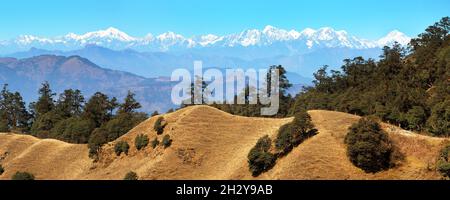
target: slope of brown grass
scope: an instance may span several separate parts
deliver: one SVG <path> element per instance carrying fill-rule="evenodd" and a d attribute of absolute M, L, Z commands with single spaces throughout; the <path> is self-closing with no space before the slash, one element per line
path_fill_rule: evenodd
<path fill-rule="evenodd" d="M 240 174 L 248 174 L 247 154 L 259 138 L 267 134 L 274 135 L 280 126 L 290 121 L 292 119 L 251 118 L 234 116 L 207 106 L 192 106 L 163 116 L 168 123 L 163 134 L 158 136 L 152 127 L 158 117 L 154 117 L 144 122 L 119 139 L 127 141 L 131 147 L 128 157 L 123 155 L 118 158 L 113 153 L 114 142 L 105 147 L 100 160 L 96 166 L 102 170 L 94 170 L 87 177 L 121 179 L 129 170 L 136 171 L 142 178 L 149 179 L 226 179 L 241 178 Z M 160 142 L 163 136 L 167 134 L 173 139 L 172 146 L 166 149 L 160 146 L 155 149 L 148 147 L 143 151 L 138 152 L 134 146 L 134 138 L 139 134 L 146 134 L 152 140 L 157 136 Z M 236 174 L 237 170 L 241 172 Z"/>
<path fill-rule="evenodd" d="M 92 162 L 88 157 L 88 150 L 86 145 L 80 145 L 70 144 L 56 140 L 50 139 L 40 139 L 27 135 L 23 135 L 0 133 L 0 164 L 2 164 L 5 169 L 5 173 L 0 175 L 0 179 L 10 179 L 13 174 L 17 171 L 24 171 L 32 173 L 38 179 L 77 179 L 88 170 Z"/>
<path fill-rule="evenodd" d="M 339 112 L 314 110 L 309 112 L 317 129 L 319 130 L 319 134 L 306 141 L 296 148 L 287 156 L 279 160 L 276 167 L 264 175 L 264 178 L 273 179 L 440 179 L 440 175 L 435 170 L 436 159 L 443 144 L 444 139 L 430 137 L 416 134 L 388 124 L 382 124 L 382 128 L 387 132 L 404 158 L 398 166 L 388 170 L 374 174 L 366 173 L 352 164 L 346 156 L 346 148 L 344 143 L 344 139 L 349 126 L 357 121 L 361 117 Z"/>
<path fill-rule="evenodd" d="M 40 140 L 30 136 L 7 134 L 0 134 L 0 163 L 7 169 L 0 179 L 8 179 L 16 171 L 29 171 L 39 179 L 122 179 L 127 172 L 134 171 L 143 179 L 254 179 L 248 170 L 247 155 L 258 139 L 266 134 L 274 138 L 280 126 L 291 121 L 292 118 L 280 119 L 240 117 L 231 115 L 208 106 L 191 106 L 163 116 L 168 123 L 162 135 L 157 135 L 152 126 L 159 116 L 148 119 L 117 140 L 104 146 L 101 152 L 99 161 L 94 163 L 89 159 L 86 145 L 73 145 L 54 140 Z M 400 166 L 381 173 L 368 174 L 353 166 L 348 159 L 343 141 L 348 127 L 360 118 L 356 116 L 337 112 L 316 110 L 309 112 L 319 133 L 298 146 L 289 154 L 279 160 L 274 168 L 255 179 L 437 179 L 441 177 L 434 171 L 435 159 L 443 143 L 442 139 L 419 135 L 385 124 L 381 125 L 389 134 L 405 158 Z M 171 147 L 164 149 L 161 145 L 154 149 L 149 146 L 138 152 L 134 145 L 134 138 L 140 134 L 147 135 L 151 142 L 156 136 L 160 142 L 167 133 L 173 140 Z M 128 155 L 115 156 L 114 144 L 121 140 L 126 141 L 131 145 Z"/>

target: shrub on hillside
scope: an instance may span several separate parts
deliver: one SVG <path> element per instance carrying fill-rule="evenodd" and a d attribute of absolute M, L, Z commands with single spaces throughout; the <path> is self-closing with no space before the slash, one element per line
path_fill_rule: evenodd
<path fill-rule="evenodd" d="M 163 117 L 159 117 L 156 121 L 154 125 L 154 129 L 157 133 L 159 135 L 163 133 L 164 132 L 164 128 L 166 125 L 165 121 Z"/>
<path fill-rule="evenodd" d="M 438 171 L 445 177 L 450 178 L 450 157 L 449 159 L 450 151 L 450 144 L 446 145 L 441 151 L 439 160 L 437 166 Z"/>
<path fill-rule="evenodd" d="M 153 141 L 152 139 L 151 145 L 154 150 L 157 146 L 158 144 L 159 146 L 159 142 L 157 138 L 156 137 Z"/>
<path fill-rule="evenodd" d="M 295 147 L 301 143 L 308 138 L 316 134 L 318 130 L 314 129 L 314 127 L 311 121 L 311 118 L 308 113 L 304 110 L 299 110 L 295 115 L 294 120 L 290 123 L 284 125 L 279 129 L 277 137 L 275 140 L 275 146 L 278 151 L 280 156 L 286 155 L 288 153 Z"/>
<path fill-rule="evenodd" d="M 276 149 L 280 152 L 281 155 L 284 155 L 291 151 L 294 145 L 293 144 L 294 139 L 293 136 L 293 130 L 291 122 L 280 127 L 278 134 L 275 140 L 275 145 Z"/>
<path fill-rule="evenodd" d="M 294 146 L 298 145 L 306 139 L 316 134 L 317 130 L 315 129 L 310 116 L 307 112 L 306 110 L 301 110 L 294 114 L 294 119 L 292 123 L 293 139 Z"/>
<path fill-rule="evenodd" d="M 127 156 L 129 148 L 129 144 L 127 142 L 123 141 L 119 141 L 119 142 L 115 144 L 114 149 L 117 156 L 120 156 L 121 153 L 125 153 Z"/>
<path fill-rule="evenodd" d="M 17 172 L 12 176 L 12 180 L 34 180 L 35 178 L 33 174 L 26 172 Z"/>
<path fill-rule="evenodd" d="M 138 177 L 136 173 L 132 171 L 128 172 L 125 176 L 123 180 L 138 180 Z"/>
<path fill-rule="evenodd" d="M 145 135 L 142 134 L 138 135 L 135 139 L 135 146 L 137 150 L 140 150 L 144 148 L 148 145 L 149 142 L 149 138 Z"/>
<path fill-rule="evenodd" d="M 94 158 L 96 161 L 98 157 L 99 156 L 97 156 L 100 149 L 101 149 L 102 145 L 107 143 L 108 142 L 107 137 L 107 133 L 105 129 L 101 128 L 96 128 L 98 129 L 95 129 L 89 139 L 88 143 L 89 153 L 89 157 Z"/>
<path fill-rule="evenodd" d="M 374 173 L 388 168 L 392 165 L 391 156 L 393 152 L 393 146 L 387 134 L 381 129 L 379 124 L 375 121 L 371 119 L 365 118 L 361 118 L 358 122 L 352 125 L 349 129 L 349 131 L 345 138 L 345 142 L 347 145 L 347 153 L 349 157 L 351 162 L 356 166 L 362 169 L 366 172 Z"/>
<path fill-rule="evenodd" d="M 165 135 L 162 140 L 162 144 L 164 147 L 165 148 L 169 147 L 171 145 L 172 141 L 172 138 L 171 140 L 169 135 Z"/>
<path fill-rule="evenodd" d="M 249 169 L 253 176 L 257 176 L 263 172 L 264 172 L 268 170 L 274 166 L 276 159 L 277 159 L 275 155 L 270 152 L 271 144 L 271 139 L 266 135 L 258 140 L 256 144 L 250 151 L 248 155 L 248 159 Z"/>
<path fill-rule="evenodd" d="M 159 115 L 158 111 L 154 111 L 151 115 L 151 117 L 153 117 Z"/>
<path fill-rule="evenodd" d="M 5 171 L 2 165 L 0 165 L 0 174 L 1 176 L 4 172 Z"/>

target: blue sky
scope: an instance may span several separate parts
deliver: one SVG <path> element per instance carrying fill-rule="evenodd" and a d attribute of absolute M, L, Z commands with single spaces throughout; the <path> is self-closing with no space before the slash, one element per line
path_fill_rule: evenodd
<path fill-rule="evenodd" d="M 277 0 L 181 0 L 81 0 L 41 0 L 37 1 L 21 0 L 2 0 L 0 7 L 0 40 L 10 39 L 22 34 L 31 34 L 41 36 L 57 36 L 72 32 L 80 34 L 109 27 L 115 27 L 134 36 L 143 36 L 148 33 L 157 34 L 168 31 L 173 31 L 188 36 L 210 33 L 222 35 L 241 31 L 250 28 L 257 28 L 261 29 L 266 25 L 272 25 L 280 28 L 301 30 L 307 27 L 316 28 L 327 26 L 346 30 L 350 33 L 368 39 L 376 39 L 383 36 L 393 29 L 397 29 L 411 36 L 415 36 L 423 31 L 429 25 L 450 14 L 450 0 L 345 0 L 309 1 L 295 0 L 289 1 Z"/>

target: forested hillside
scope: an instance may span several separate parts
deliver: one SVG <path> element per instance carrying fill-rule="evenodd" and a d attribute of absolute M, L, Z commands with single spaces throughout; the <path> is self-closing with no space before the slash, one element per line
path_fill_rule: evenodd
<path fill-rule="evenodd" d="M 310 109 L 323 109 L 340 111 L 360 115 L 374 115 L 387 122 L 392 123 L 411 130 L 427 132 L 437 136 L 448 136 L 450 132 L 450 40 L 449 32 L 450 25 L 449 16 L 429 27 L 409 44 L 408 48 L 404 48 L 397 44 L 390 47 L 385 47 L 379 61 L 358 57 L 344 60 L 344 64 L 341 71 L 327 71 L 326 65 L 315 73 L 314 86 L 306 88 L 297 97 L 293 110 L 303 107 Z"/>

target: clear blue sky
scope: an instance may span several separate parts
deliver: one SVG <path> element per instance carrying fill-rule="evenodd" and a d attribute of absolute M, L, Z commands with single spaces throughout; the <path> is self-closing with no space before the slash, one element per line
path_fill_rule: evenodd
<path fill-rule="evenodd" d="M 31 34 L 41 36 L 52 36 L 63 35 L 69 32 L 80 33 L 107 28 L 113 26 L 133 36 L 143 36 L 148 33 L 157 34 L 168 31 L 173 31 L 188 36 L 210 33 L 217 34 L 225 34 L 237 32 L 249 28 L 261 28 L 269 24 L 280 28 L 301 30 L 307 27 L 316 28 L 328 26 L 338 29 L 343 29 L 355 35 L 369 39 L 375 39 L 383 36 L 393 29 L 397 29 L 411 36 L 415 36 L 420 33 L 429 25 L 437 21 L 442 17 L 450 15 L 450 0 L 342 0 L 310 1 L 294 0 L 290 1 L 276 0 L 135 0 L 42 0 L 35 1 L 23 0 L 2 0 L 0 4 L 0 40 L 10 39 L 22 34 Z"/>

